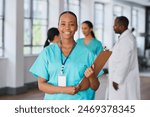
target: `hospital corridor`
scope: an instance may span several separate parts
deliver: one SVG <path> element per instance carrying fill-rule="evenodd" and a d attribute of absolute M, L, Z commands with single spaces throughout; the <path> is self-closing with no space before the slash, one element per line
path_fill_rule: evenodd
<path fill-rule="evenodd" d="M 126 25 L 124 19 L 121 23 L 121 18 L 128 18 L 127 29 L 134 38 L 136 47 L 137 56 L 136 56 L 138 64 L 136 67 L 139 71 L 140 91 L 141 100 L 150 100 L 150 0 L 0 0 L 0 100 L 44 100 L 44 92 L 40 91 L 38 87 L 38 84 L 47 82 L 51 85 L 56 83 L 55 81 L 51 82 L 55 74 L 43 75 L 46 70 L 49 73 L 57 71 L 57 66 L 60 66 L 61 72 L 66 72 L 67 75 L 77 77 L 73 82 L 73 79 L 67 80 L 76 84 L 79 80 L 78 76 L 82 76 L 86 75 L 86 70 L 88 69 L 87 64 L 90 66 L 91 61 L 94 57 L 93 53 L 86 48 L 82 55 L 81 53 L 83 49 L 74 50 L 74 48 L 79 48 L 77 40 L 86 38 L 87 32 L 86 28 L 87 24 L 90 29 L 92 37 L 97 40 L 97 43 L 101 44 L 101 52 L 105 47 L 111 51 L 117 46 L 114 45 L 119 43 L 121 36 L 123 32 L 120 32 L 122 25 Z M 95 94 L 95 100 L 106 100 L 106 91 L 110 78 L 113 71 L 109 70 L 110 63 L 109 59 L 104 66 L 102 72 L 104 71 L 98 78 L 100 85 Z M 68 38 L 70 34 L 73 38 L 73 45 L 64 48 L 64 51 L 70 50 L 68 56 L 62 55 L 63 51 L 63 44 L 62 38 Z M 54 28 L 54 26 L 58 34 L 56 34 L 59 41 L 54 44 L 54 42 L 48 40 L 48 36 L 49 29 Z M 48 56 L 45 45 L 47 42 L 51 48 L 49 49 L 51 53 L 49 59 L 53 63 L 49 63 L 40 56 Z M 71 23 L 67 27 L 72 26 L 68 32 L 63 31 L 64 21 Z M 72 54 L 81 55 L 83 56 L 75 56 L 72 66 L 67 65 L 70 60 Z M 59 52 L 61 52 L 61 60 L 62 66 L 58 65 L 57 57 L 59 56 Z M 44 63 L 37 62 L 36 59 L 46 61 L 47 65 L 42 66 Z M 118 49 L 118 53 L 114 53 L 118 59 L 121 55 L 120 49 Z M 31 66 L 36 67 L 36 69 L 33 68 L 37 74 L 32 74 Z M 130 48 L 129 44 L 125 42 L 122 47 Z M 88 46 L 92 48 L 98 46 L 100 46 L 93 43 L 94 46 Z M 40 67 L 35 65 L 35 61 L 41 65 Z M 129 84 L 134 83 L 134 81 L 129 79 Z M 35 70 L 38 68 L 44 71 L 41 72 Z M 120 82 L 116 85 L 113 84 L 114 88 L 118 85 L 122 81 L 117 81 Z M 128 62 L 128 59 L 124 59 L 123 63 Z M 45 66 L 52 67 L 45 70 Z M 72 19 L 78 25 L 72 23 Z M 45 79 L 42 79 L 42 75 L 46 77 Z M 139 75 L 136 72 L 132 75 Z M 129 66 L 134 63 L 133 62 L 128 64 Z M 74 68 L 78 64 L 78 69 Z M 67 73 L 66 65 L 69 69 Z M 78 92 L 78 87 L 74 90 Z M 63 57 L 65 58 L 65 62 L 63 62 Z M 91 71 L 95 68 L 91 67 Z M 118 60 L 114 60 L 110 59 L 115 62 Z M 75 51 L 77 53 L 70 53 Z M 130 55 L 136 54 L 134 52 Z M 127 57 L 125 54 L 123 58 Z M 117 25 L 120 23 L 120 27 Z M 75 34 L 72 34 L 74 30 Z M 129 59 L 132 59 L 131 55 Z M 74 72 L 74 75 L 70 74 Z M 39 79 L 35 78 L 39 76 Z M 71 20 L 68 21 L 69 17 Z M 66 79 L 63 81 L 67 82 Z M 84 64 L 87 65 L 80 66 Z M 84 42 L 83 46 L 85 46 Z"/>

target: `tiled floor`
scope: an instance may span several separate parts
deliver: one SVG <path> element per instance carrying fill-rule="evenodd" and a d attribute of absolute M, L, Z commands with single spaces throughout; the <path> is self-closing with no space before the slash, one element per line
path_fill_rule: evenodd
<path fill-rule="evenodd" d="M 13 96 L 0 96 L 0 100 L 42 100 L 44 95 L 44 94 L 37 89 L 33 89 L 35 90 L 31 90 L 23 94 L 21 94 Z M 150 100 L 150 77 L 145 77 L 141 76 L 141 99 L 144 100 Z M 101 85 L 100 86 L 96 93 L 96 99 L 99 100 L 104 100 L 106 87 L 107 77 L 108 76 L 104 76 L 100 78 Z"/>

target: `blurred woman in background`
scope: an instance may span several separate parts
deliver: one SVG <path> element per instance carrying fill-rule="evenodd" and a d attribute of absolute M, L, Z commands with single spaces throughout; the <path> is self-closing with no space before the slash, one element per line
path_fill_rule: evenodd
<path fill-rule="evenodd" d="M 60 40 L 60 36 L 59 32 L 57 28 L 53 27 L 54 28 L 50 28 L 47 33 L 47 40 L 45 41 L 44 48 L 46 47 L 51 43 L 58 43 Z"/>

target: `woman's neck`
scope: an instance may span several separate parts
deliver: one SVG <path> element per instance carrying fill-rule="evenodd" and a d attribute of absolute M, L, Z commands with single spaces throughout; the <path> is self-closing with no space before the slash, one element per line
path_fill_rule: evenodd
<path fill-rule="evenodd" d="M 63 39 L 59 42 L 61 43 L 58 43 L 59 47 L 61 47 L 61 49 L 65 57 L 66 56 L 67 57 L 71 51 L 73 47 L 74 47 L 76 42 L 75 43 L 74 39 L 71 40 Z"/>
<path fill-rule="evenodd" d="M 90 35 L 87 36 L 85 36 L 84 43 L 86 45 L 94 38 Z"/>
<path fill-rule="evenodd" d="M 87 35 L 86 37 L 85 35 L 85 40 L 90 40 L 88 41 L 92 40 L 93 37 L 91 35 Z"/>
<path fill-rule="evenodd" d="M 72 48 L 75 44 L 75 43 L 74 39 L 62 39 L 61 42 L 61 47 L 65 49 L 72 49 Z"/>

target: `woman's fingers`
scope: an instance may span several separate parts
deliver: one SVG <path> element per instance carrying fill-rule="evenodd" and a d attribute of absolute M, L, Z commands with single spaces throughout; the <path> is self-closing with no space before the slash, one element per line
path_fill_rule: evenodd
<path fill-rule="evenodd" d="M 80 89 L 80 86 L 69 86 L 64 89 L 66 89 L 65 93 L 72 95 L 76 94 Z"/>
<path fill-rule="evenodd" d="M 94 69 L 94 63 L 92 66 L 92 69 Z"/>
<path fill-rule="evenodd" d="M 90 67 L 86 69 L 84 74 L 86 78 L 87 77 L 88 77 L 93 74 L 94 70 L 93 72 L 93 69 Z"/>

